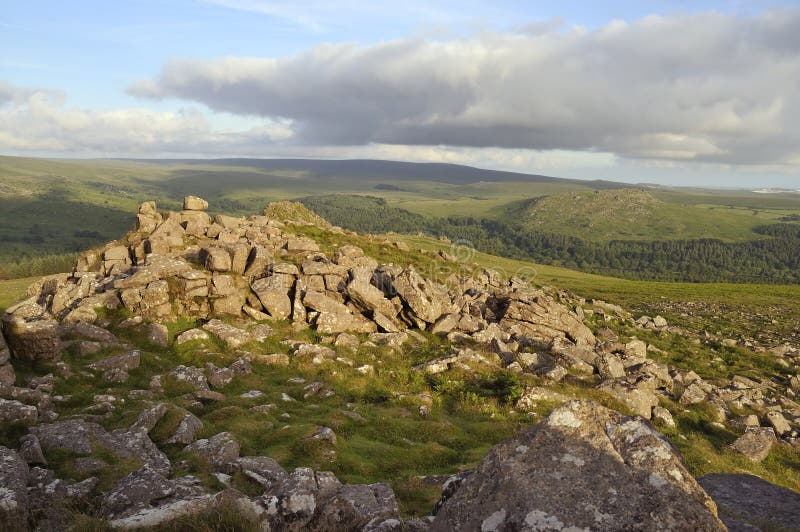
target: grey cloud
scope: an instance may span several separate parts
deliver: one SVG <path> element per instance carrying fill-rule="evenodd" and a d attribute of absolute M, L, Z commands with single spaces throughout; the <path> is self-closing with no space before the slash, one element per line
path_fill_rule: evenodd
<path fill-rule="evenodd" d="M 230 57 L 214 60 L 179 59 L 167 63 L 157 77 L 131 86 L 129 93 L 148 98 L 177 98 L 200 102 L 218 111 L 291 120 L 298 140 L 310 145 L 384 143 L 392 144 L 602 151 L 628 157 L 744 164 L 781 164 L 798 156 L 800 124 L 800 8 L 740 17 L 715 13 L 650 17 L 632 23 L 614 22 L 594 31 L 560 29 L 555 25 L 506 33 L 483 33 L 468 39 L 437 41 L 410 39 L 363 46 L 352 44 L 323 45 L 289 58 Z"/>

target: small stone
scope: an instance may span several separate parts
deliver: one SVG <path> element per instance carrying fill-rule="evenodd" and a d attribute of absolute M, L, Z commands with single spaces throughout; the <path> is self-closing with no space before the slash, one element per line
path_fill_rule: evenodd
<path fill-rule="evenodd" d="M 766 414 L 767 421 L 774 429 L 777 436 L 783 436 L 791 433 L 791 427 L 787 421 L 784 417 L 780 412 L 771 411 Z"/>
<path fill-rule="evenodd" d="M 165 325 L 158 323 L 150 323 L 145 328 L 146 337 L 148 342 L 159 347 L 167 347 L 169 343 L 169 333 L 167 328 Z"/>
<path fill-rule="evenodd" d="M 317 430 L 310 438 L 317 440 L 325 441 L 335 446 L 338 440 L 334 431 L 328 427 L 320 426 Z"/>
<path fill-rule="evenodd" d="M 41 446 L 37 437 L 33 434 L 28 434 L 20 437 L 20 445 L 19 454 L 29 465 L 47 465 L 47 461 L 44 456 Z"/>
<path fill-rule="evenodd" d="M 175 341 L 176 345 L 180 345 L 190 341 L 203 341 L 209 339 L 209 335 L 201 329 L 195 328 L 183 332 L 176 337 Z"/>
<path fill-rule="evenodd" d="M 666 409 L 660 406 L 654 406 L 652 413 L 652 417 L 653 421 L 660 423 L 665 426 L 670 427 L 675 427 L 675 422 L 670 412 Z"/>
<path fill-rule="evenodd" d="M 773 428 L 757 428 L 749 429 L 732 444 L 732 448 L 745 456 L 754 462 L 761 462 L 767 457 L 772 447 L 777 440 Z"/>
<path fill-rule="evenodd" d="M 203 426 L 202 421 L 191 413 L 186 413 L 179 423 L 175 433 L 165 442 L 171 444 L 182 444 L 186 445 L 195 441 L 195 435 Z"/>
<path fill-rule="evenodd" d="M 183 210 L 200 211 L 204 211 L 208 209 L 208 202 L 205 200 L 196 196 L 190 195 L 184 197 L 183 204 Z"/>

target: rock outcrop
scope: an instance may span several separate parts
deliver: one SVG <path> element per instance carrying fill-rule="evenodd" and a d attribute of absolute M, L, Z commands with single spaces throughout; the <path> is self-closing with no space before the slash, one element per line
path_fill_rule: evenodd
<path fill-rule="evenodd" d="M 182 212 L 158 213 L 153 202 L 141 204 L 136 228 L 119 241 L 108 244 L 103 250 L 83 254 L 73 274 L 55 276 L 44 280 L 30 298 L 9 309 L 3 317 L 4 331 L 13 357 L 30 360 L 56 360 L 60 355 L 65 323 L 94 323 L 97 319 L 96 308 L 123 309 L 137 317 L 155 322 L 173 321 L 180 315 L 209 321 L 203 328 L 234 348 L 253 338 L 218 320 L 232 317 L 259 320 L 292 320 L 295 325 L 316 328 L 321 334 L 386 332 L 393 333 L 410 328 L 432 330 L 456 340 L 460 334 L 485 343 L 497 340 L 547 347 L 556 342 L 563 348 L 593 349 L 596 338 L 574 312 L 548 294 L 519 283 L 499 283 L 491 272 L 471 280 L 456 280 L 448 286 L 422 276 L 413 268 L 389 264 L 379 265 L 355 246 L 344 246 L 329 257 L 319 251 L 317 244 L 284 232 L 282 223 L 266 215 L 237 218 L 219 215 L 213 219 L 205 213 L 206 201 L 187 195 Z M 157 346 L 166 342 L 165 332 L 151 328 L 145 332 Z"/>
<path fill-rule="evenodd" d="M 639 418 L 625 416 L 588 401 L 572 401 L 554 410 L 544 421 L 525 432 L 492 448 L 476 469 L 466 477 L 441 506 L 432 525 L 431 530 L 615 530 L 638 529 L 683 530 L 725 530 L 717 515 L 716 506 L 687 470 L 678 454 L 649 423 Z"/>

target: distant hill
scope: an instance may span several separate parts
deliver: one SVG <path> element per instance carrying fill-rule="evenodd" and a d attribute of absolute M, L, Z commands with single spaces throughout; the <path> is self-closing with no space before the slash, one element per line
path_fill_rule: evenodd
<path fill-rule="evenodd" d="M 588 181 L 514 172 L 483 169 L 464 165 L 441 163 L 422 163 L 364 159 L 344 160 L 286 159 L 224 158 L 220 159 L 137 159 L 132 161 L 173 165 L 223 166 L 255 168 L 272 173 L 284 172 L 294 175 L 299 173 L 308 178 L 340 178 L 369 180 L 384 179 L 391 183 L 398 181 L 428 181 L 455 184 L 469 184 L 481 182 L 519 182 L 561 184 L 575 184 L 583 187 L 600 188 L 618 188 L 625 185 L 616 182 L 597 180 Z"/>
<path fill-rule="evenodd" d="M 760 237 L 754 230 L 762 222 L 754 216 L 744 215 L 741 210 L 700 208 L 694 205 L 662 201 L 649 192 L 641 189 L 628 188 L 611 190 L 579 191 L 541 197 L 521 202 L 509 211 L 509 218 L 518 221 L 529 229 L 578 237 L 593 241 L 624 240 L 666 240 L 715 238 L 730 241 L 739 241 Z"/>

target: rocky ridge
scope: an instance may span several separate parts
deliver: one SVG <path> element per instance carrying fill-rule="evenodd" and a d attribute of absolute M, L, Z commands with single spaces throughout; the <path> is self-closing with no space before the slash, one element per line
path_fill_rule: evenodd
<path fill-rule="evenodd" d="M 714 505 L 688 473 L 676 451 L 645 420 L 674 425 L 671 413 L 660 405 L 662 397 L 686 406 L 710 404 L 722 424 L 735 425 L 742 435 L 732 446 L 753 460 L 763 460 L 773 445 L 798 445 L 799 406 L 788 397 L 799 382 L 790 381 L 785 388 L 735 375 L 725 384 L 707 382 L 697 374 L 648 359 L 648 344 L 634 338 L 623 340 L 608 328 L 594 332 L 585 323 L 584 301 L 569 293 L 532 287 L 519 278 L 504 279 L 491 271 L 433 279 L 410 266 L 380 264 L 356 246 L 345 245 L 326 255 L 315 240 L 297 236 L 290 228 L 310 224 L 341 232 L 307 213 L 286 221 L 298 208 L 290 204 L 270 205 L 264 215 L 241 218 L 208 215 L 206 201 L 189 195 L 181 212 L 160 213 L 152 201 L 140 205 L 136 227 L 122 239 L 82 255 L 73 273 L 48 277 L 29 288 L 29 298 L 9 308 L 2 318 L 4 340 L 0 347 L 0 420 L 31 427 L 16 449 L 4 448 L 1 474 L 11 488 L 3 494 L 4 519 L 30 519 L 41 528 L 60 527 L 63 516 L 48 511 L 47 494 L 56 493 L 59 501 L 88 501 L 92 513 L 121 528 L 149 526 L 224 505 L 235 507 L 266 529 L 357 529 L 373 530 L 478 528 L 482 530 L 557 529 L 572 526 L 602 529 L 605 519 L 636 524 L 647 517 L 670 529 L 697 522 L 705 529 L 721 528 Z M 516 406 L 524 411 L 544 402 L 564 403 L 568 398 L 548 389 L 546 384 L 578 379 L 605 393 L 639 418 L 630 418 L 590 403 L 567 403 L 530 431 L 494 448 L 472 475 L 448 480 L 437 517 L 402 520 L 393 491 L 385 484 L 347 485 L 329 473 L 300 468 L 288 472 L 267 456 L 241 456 L 237 438 L 226 431 L 198 440 L 203 424 L 188 407 L 168 441 L 205 462 L 222 479 L 239 473 L 257 484 L 262 494 L 253 498 L 230 488 L 212 493 L 193 475 L 175 476 L 175 466 L 148 435 L 167 412 L 163 388 L 177 382 L 188 389 L 187 405 L 220 401 L 226 384 L 251 373 L 253 364 L 288 365 L 292 358 L 347 365 L 332 347 L 370 343 L 395 348 L 427 340 L 422 333 L 439 335 L 453 347 L 448 354 L 420 363 L 414 370 L 429 375 L 480 367 L 539 376 L 545 385 L 525 388 Z M 53 385 L 74 370 L 59 361 L 66 348 L 78 353 L 114 352 L 88 366 L 105 383 L 125 382 L 141 362 L 140 352 L 108 330 L 111 325 L 131 330 L 155 347 L 214 339 L 229 351 L 243 350 L 226 367 L 178 365 L 149 381 L 149 389 L 131 391 L 152 401 L 131 426 L 109 432 L 100 424 L 125 398 L 98 393 L 84 415 L 60 420 Z M 585 511 L 551 512 L 563 489 L 532 503 L 501 496 L 487 500 L 487 493 L 512 494 L 550 481 L 530 473 L 531 467 L 566 440 L 576 447 L 546 463 L 552 476 L 588 482 L 611 471 L 631 479 L 612 507 L 607 500 L 583 503 Z M 137 468 L 111 487 L 100 487 L 95 476 L 79 482 L 60 481 L 46 466 L 48 453 L 68 452 L 83 456 L 82 467 L 103 468 L 97 449 L 107 458 L 136 462 Z M 294 330 L 311 329 L 331 343 L 293 342 L 289 354 L 253 354 L 241 348 L 274 338 L 274 325 L 289 322 Z M 619 307 L 595 300 L 591 312 L 615 317 L 646 330 L 670 328 L 662 317 L 634 319 Z M 12 361 L 53 365 L 60 374 L 37 377 L 18 387 Z M 635 492 L 663 498 L 673 510 L 656 517 L 642 505 L 628 505 Z M 166 325 L 188 317 L 202 324 L 171 335 Z M 303 389 L 308 398 L 333 393 L 322 383 L 311 383 Z M 336 434 L 322 426 L 311 438 L 336 446 Z M 781 356 L 796 366 L 800 353 L 788 347 Z M 734 414 L 744 409 L 762 413 L 739 418 Z M 362 365 L 354 370 L 366 374 L 376 369 Z M 623 489 L 614 482 L 607 490 Z"/>

